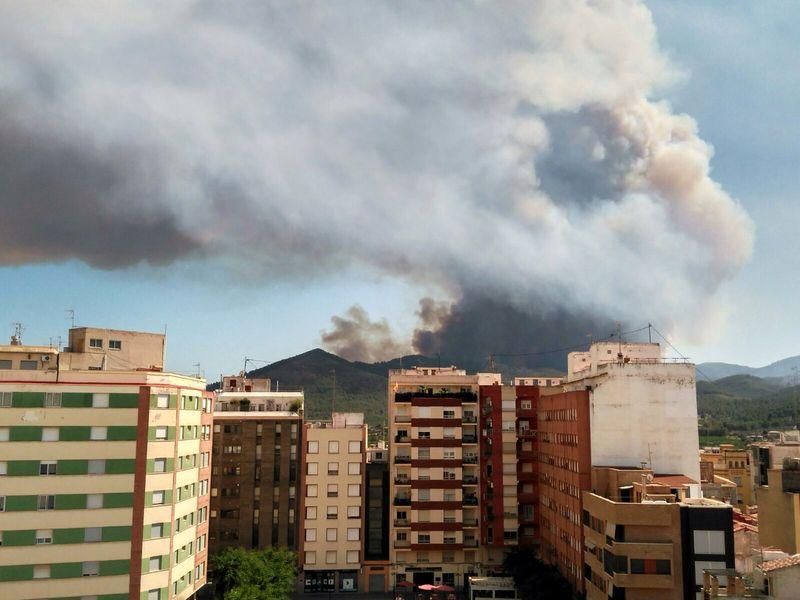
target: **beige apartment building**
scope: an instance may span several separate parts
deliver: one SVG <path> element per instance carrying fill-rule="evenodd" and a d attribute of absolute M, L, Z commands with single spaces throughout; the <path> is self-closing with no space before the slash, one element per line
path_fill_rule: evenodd
<path fill-rule="evenodd" d="M 708 569 L 734 569 L 734 546 L 732 528 L 732 508 L 723 502 L 693 497 L 696 485 L 688 476 L 655 476 L 650 469 L 592 467 L 592 491 L 583 491 L 584 567 L 585 591 L 587 600 L 606 600 L 610 598 L 624 598 L 628 600 L 677 600 L 702 598 L 703 572 Z"/>
<path fill-rule="evenodd" d="M 480 574 L 487 562 L 488 549 L 481 545 L 482 510 L 480 488 L 482 481 L 479 453 L 479 386 L 501 384 L 498 374 L 469 374 L 455 367 L 437 368 L 419 368 L 389 371 L 388 402 L 390 453 L 390 559 L 394 586 L 408 580 L 416 584 L 444 584 L 460 588 L 469 574 Z M 498 515 L 501 523 L 504 515 L 501 511 Z"/>
<path fill-rule="evenodd" d="M 136 334 L 125 338 L 132 355 L 146 357 L 145 362 L 114 370 L 112 361 L 99 362 L 97 369 L 69 369 L 59 360 L 60 353 L 18 343 L 0 349 L 0 360 L 12 360 L 0 367 L 0 588 L 4 598 L 74 598 L 166 600 L 190 598 L 206 582 L 208 500 L 210 469 L 211 403 L 204 380 L 152 370 L 152 366 L 163 364 L 163 354 L 134 349 Z M 37 361 L 35 369 L 18 361 Z M 90 364 L 81 357 L 71 364 Z M 101 329 L 92 334 L 106 339 Z M 122 337 L 110 329 L 108 337 Z"/>
<path fill-rule="evenodd" d="M 716 447 L 703 448 L 700 453 L 701 464 L 705 462 L 712 464 L 713 475 L 733 482 L 736 487 L 736 503 L 741 510 L 756 503 L 753 491 L 753 482 L 750 465 L 750 453 L 744 449 L 737 449 L 731 444 L 721 444 Z"/>
<path fill-rule="evenodd" d="M 304 588 L 305 592 L 352 592 L 362 590 L 361 569 L 363 560 L 365 513 L 363 503 L 365 488 L 367 428 L 362 413 L 334 413 L 330 422 L 304 423 L 304 467 L 302 476 L 305 502 L 301 522 L 300 554 L 302 563 Z"/>

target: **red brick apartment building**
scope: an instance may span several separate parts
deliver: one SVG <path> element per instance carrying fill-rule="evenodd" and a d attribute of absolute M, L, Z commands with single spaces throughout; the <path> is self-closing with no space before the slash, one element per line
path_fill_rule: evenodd
<path fill-rule="evenodd" d="M 591 452 L 588 390 L 539 395 L 538 399 L 537 422 L 537 442 L 539 458 L 539 522 L 541 533 L 541 546 L 543 559 L 557 566 L 577 591 L 583 592 L 583 562 L 582 491 L 591 489 Z"/>

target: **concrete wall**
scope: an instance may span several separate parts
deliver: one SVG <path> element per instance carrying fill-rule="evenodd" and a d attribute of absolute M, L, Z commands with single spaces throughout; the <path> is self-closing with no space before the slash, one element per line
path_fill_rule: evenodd
<path fill-rule="evenodd" d="M 762 546 L 774 546 L 790 554 L 794 554 L 800 551 L 800 532 L 797 527 L 800 523 L 800 494 L 792 494 L 783 492 L 781 482 L 782 469 L 770 469 L 768 472 L 769 486 L 760 486 L 757 490 L 757 498 L 759 509 L 759 533 Z"/>
<path fill-rule="evenodd" d="M 768 575 L 769 583 L 770 598 L 777 600 L 795 600 L 798 596 L 798 590 L 800 590 L 800 566 L 795 566 L 777 570 Z"/>
<path fill-rule="evenodd" d="M 615 364 L 607 364 L 603 369 L 604 375 L 585 381 L 593 386 L 590 402 L 590 415 L 592 448 L 591 463 L 597 466 L 637 466 L 640 462 L 648 463 L 655 473 L 686 475 L 700 482 L 700 473 L 698 457 L 699 445 L 697 422 L 695 366 L 690 364 L 648 363 Z"/>

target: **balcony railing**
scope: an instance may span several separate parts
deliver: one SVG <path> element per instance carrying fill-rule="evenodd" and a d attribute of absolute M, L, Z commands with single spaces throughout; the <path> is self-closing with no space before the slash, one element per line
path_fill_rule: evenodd
<path fill-rule="evenodd" d="M 411 545 L 409 540 L 394 540 L 393 544 L 394 548 L 410 548 L 410 544 Z"/>
<path fill-rule="evenodd" d="M 409 402 L 414 398 L 448 398 L 459 399 L 463 402 L 468 403 L 473 403 L 477 402 L 477 395 L 473 392 L 459 392 L 453 391 L 435 392 L 432 390 L 421 390 L 414 392 L 403 392 L 395 393 L 395 402 Z"/>
<path fill-rule="evenodd" d="M 395 443 L 410 443 L 410 440 L 409 436 L 405 435 L 396 435 L 394 439 Z"/>
<path fill-rule="evenodd" d="M 469 539 L 465 538 L 463 542 L 463 546 L 466 548 L 474 548 L 478 547 L 478 540 L 476 539 Z"/>
<path fill-rule="evenodd" d="M 409 415 L 395 415 L 394 422 L 397 423 L 410 423 L 411 421 L 411 416 Z"/>
<path fill-rule="evenodd" d="M 407 519 L 395 519 L 394 522 L 394 526 L 397 527 L 410 527 L 410 521 Z"/>
<path fill-rule="evenodd" d="M 393 501 L 394 506 L 395 505 L 402 506 L 410 506 L 411 502 L 411 498 L 409 497 L 395 497 Z"/>
<path fill-rule="evenodd" d="M 462 462 L 465 464 L 477 464 L 478 462 L 478 457 L 475 455 L 467 455 L 463 457 Z"/>
<path fill-rule="evenodd" d="M 478 520 L 476 519 L 465 519 L 467 518 L 463 519 L 463 526 L 473 528 L 478 526 Z"/>
<path fill-rule="evenodd" d="M 465 475 L 462 480 L 463 485 L 477 485 L 478 481 L 478 477 L 471 475 Z"/>
<path fill-rule="evenodd" d="M 412 480 L 408 477 L 397 477 L 394 479 L 394 483 L 398 485 L 410 485 L 411 481 Z"/>
<path fill-rule="evenodd" d="M 478 504 L 478 498 L 475 496 L 464 496 L 462 502 L 465 505 L 473 506 L 477 506 Z"/>
<path fill-rule="evenodd" d="M 473 415 L 463 415 L 462 420 L 465 423 L 477 423 L 477 416 Z"/>
<path fill-rule="evenodd" d="M 477 436 L 473 435 L 463 435 L 462 438 L 462 443 L 470 444 L 474 444 L 477 443 Z"/>
<path fill-rule="evenodd" d="M 410 464 L 411 462 L 411 457 L 409 456 L 395 456 L 394 461 L 397 464 Z"/>

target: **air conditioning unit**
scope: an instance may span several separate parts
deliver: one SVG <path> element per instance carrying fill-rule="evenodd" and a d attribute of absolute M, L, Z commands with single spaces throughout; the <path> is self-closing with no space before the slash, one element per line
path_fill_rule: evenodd
<path fill-rule="evenodd" d="M 41 361 L 44 363 L 50 362 L 51 360 L 51 355 L 47 354 L 49 355 L 42 355 L 41 357 Z"/>

